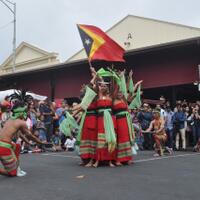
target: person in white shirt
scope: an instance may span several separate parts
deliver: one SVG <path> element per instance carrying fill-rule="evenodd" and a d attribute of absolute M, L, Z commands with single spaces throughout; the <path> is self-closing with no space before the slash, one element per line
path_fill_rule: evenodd
<path fill-rule="evenodd" d="M 76 139 L 72 136 L 70 137 L 68 137 L 65 143 L 66 150 L 69 151 L 74 151 Z"/>
<path fill-rule="evenodd" d="M 173 119 L 174 112 L 172 111 L 170 106 L 167 106 L 166 112 L 165 125 L 165 130 L 167 134 L 168 138 L 167 142 L 167 146 L 166 148 L 169 152 L 171 155 L 173 152 L 173 144 L 174 140 L 173 142 L 174 134 L 173 123 L 172 119 Z"/>
<path fill-rule="evenodd" d="M 160 110 L 160 116 L 165 122 L 167 114 L 165 110 L 160 106 L 162 105 L 157 104 L 156 107 L 156 109 Z"/>

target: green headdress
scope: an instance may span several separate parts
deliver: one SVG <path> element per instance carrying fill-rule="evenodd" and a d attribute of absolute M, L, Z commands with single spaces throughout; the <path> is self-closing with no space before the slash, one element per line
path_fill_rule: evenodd
<path fill-rule="evenodd" d="M 160 109 L 155 108 L 153 111 L 153 113 L 157 113 L 160 114 Z"/>
<path fill-rule="evenodd" d="M 102 68 L 97 71 L 97 75 L 104 78 L 107 77 L 113 78 L 117 83 L 119 86 L 120 84 L 120 78 L 114 70 L 109 69 L 109 71 L 107 70 L 105 70 Z"/>
<path fill-rule="evenodd" d="M 14 119 L 16 119 L 22 117 L 25 119 L 27 118 L 27 107 L 25 106 L 23 107 L 18 107 L 14 109 L 12 109 L 12 114 L 11 118 Z"/>
<path fill-rule="evenodd" d="M 105 70 L 102 68 L 97 71 L 97 75 L 101 77 L 111 77 L 112 75 L 113 74 L 109 71 Z"/>

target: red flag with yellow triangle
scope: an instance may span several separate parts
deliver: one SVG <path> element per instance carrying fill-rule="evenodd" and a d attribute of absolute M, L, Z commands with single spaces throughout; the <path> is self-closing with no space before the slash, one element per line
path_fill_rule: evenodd
<path fill-rule="evenodd" d="M 123 57 L 125 50 L 118 44 L 107 35 L 107 34 L 97 27 L 89 25 L 87 25 L 77 24 L 78 28 L 86 53 L 88 57 L 89 61 L 95 60 L 114 61 L 121 62 L 125 62 L 124 58 Z"/>

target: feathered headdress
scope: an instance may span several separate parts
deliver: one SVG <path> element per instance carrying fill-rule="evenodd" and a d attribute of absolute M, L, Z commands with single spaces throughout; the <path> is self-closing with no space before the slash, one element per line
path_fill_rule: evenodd
<path fill-rule="evenodd" d="M 26 118 L 27 116 L 27 107 L 31 100 L 32 102 L 33 98 L 31 95 L 27 95 L 25 90 L 19 91 L 21 90 L 16 90 L 15 93 L 9 96 L 9 100 L 13 103 L 12 112 L 12 119 L 16 119 L 21 117 Z"/>
<path fill-rule="evenodd" d="M 10 95 L 9 98 L 11 102 L 20 102 L 22 104 L 27 105 L 31 100 L 32 102 L 33 98 L 31 95 L 28 95 L 26 90 L 15 90 L 15 93 Z"/>

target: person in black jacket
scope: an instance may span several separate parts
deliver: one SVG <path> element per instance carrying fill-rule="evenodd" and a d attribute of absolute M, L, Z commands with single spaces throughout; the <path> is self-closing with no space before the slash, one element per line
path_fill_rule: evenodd
<path fill-rule="evenodd" d="M 141 125 L 142 130 L 146 130 L 149 126 L 151 122 L 153 117 L 152 116 L 152 112 L 149 111 L 149 105 L 145 103 L 144 102 L 143 108 L 138 114 L 137 116 L 138 120 Z M 144 135 L 144 141 L 143 145 L 144 149 L 151 150 L 153 149 L 153 141 L 152 134 L 147 132 Z"/>
<path fill-rule="evenodd" d="M 182 145 L 182 149 L 185 150 L 186 150 L 186 141 L 185 128 L 186 120 L 186 116 L 185 111 L 184 113 L 181 105 L 182 104 L 178 104 L 177 107 L 177 112 L 174 113 L 173 117 L 174 131 L 176 135 L 176 150 L 179 150 L 179 143 L 180 137 L 181 135 Z"/>
<path fill-rule="evenodd" d="M 198 145 L 200 148 L 200 110 L 198 105 L 196 104 L 191 115 L 192 123 L 193 140 L 193 142 L 194 146 L 195 144 L 194 149 L 194 150 L 196 149 L 197 150 Z"/>

